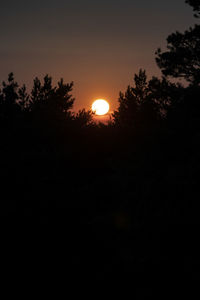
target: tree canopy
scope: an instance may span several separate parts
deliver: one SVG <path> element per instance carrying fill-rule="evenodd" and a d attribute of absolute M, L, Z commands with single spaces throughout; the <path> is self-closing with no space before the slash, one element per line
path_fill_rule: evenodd
<path fill-rule="evenodd" d="M 114 123 L 118 126 L 125 128 L 134 129 L 139 129 L 144 128 L 148 129 L 155 125 L 158 121 L 165 118 L 170 107 L 175 100 L 175 98 L 179 97 L 181 87 L 173 83 L 170 83 L 166 78 L 158 79 L 157 77 L 153 77 L 149 82 L 147 79 L 146 71 L 141 69 L 140 69 L 139 73 L 135 74 L 134 81 L 134 85 L 132 86 L 129 85 L 125 93 L 120 92 L 119 97 L 119 106 L 117 110 L 113 112 L 113 117 Z"/>
<path fill-rule="evenodd" d="M 200 17 L 200 0 L 186 0 L 186 3 L 193 7 L 193 11 L 195 12 L 194 16 L 198 18 Z"/>
<path fill-rule="evenodd" d="M 170 76 L 176 78 L 183 78 L 191 84 L 194 85 L 200 85 L 200 25 L 196 25 L 192 28 L 190 28 L 183 33 L 177 31 L 168 36 L 167 41 L 167 51 L 163 52 L 159 47 L 156 53 L 156 61 L 162 72 L 166 76 Z M 187 3 L 191 5 L 198 16 L 200 12 L 200 1 L 193 1 L 188 0 Z"/>

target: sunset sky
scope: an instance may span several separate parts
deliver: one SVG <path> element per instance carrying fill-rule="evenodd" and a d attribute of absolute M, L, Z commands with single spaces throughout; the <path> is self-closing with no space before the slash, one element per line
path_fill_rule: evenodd
<path fill-rule="evenodd" d="M 0 13 L 0 81 L 5 80 L 9 72 L 13 71 L 16 79 L 19 83 L 25 83 L 30 87 L 35 76 L 41 78 L 47 73 L 53 77 L 55 84 L 61 76 L 66 82 L 73 81 L 75 84 L 73 94 L 76 98 L 74 109 L 84 108 L 88 109 L 95 98 L 106 98 L 111 105 L 111 110 L 116 109 L 119 90 L 124 91 L 127 85 L 131 83 L 135 72 L 142 68 L 146 68 L 148 76 L 155 75 L 160 76 L 160 72 L 155 63 L 155 52 L 158 47 L 164 47 L 167 35 L 177 30 L 182 31 L 195 23 L 191 7 L 185 4 L 183 0 L 170 0 L 166 1 L 154 0 L 78 0 L 71 1 L 63 0 L 36 0 L 32 1 L 18 0 L 1 2 Z"/>

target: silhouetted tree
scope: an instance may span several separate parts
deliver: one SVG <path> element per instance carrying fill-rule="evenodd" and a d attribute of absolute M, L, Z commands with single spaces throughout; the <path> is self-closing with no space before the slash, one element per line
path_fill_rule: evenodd
<path fill-rule="evenodd" d="M 80 109 L 76 115 L 75 113 L 74 120 L 76 124 L 79 128 L 85 128 L 89 126 L 94 126 L 94 122 L 93 117 L 94 113 L 90 110 L 87 111 L 84 109 L 81 110 Z"/>
<path fill-rule="evenodd" d="M 126 91 L 124 95 L 122 92 L 121 93 L 120 91 L 118 103 L 119 101 L 119 106 L 117 110 L 113 112 L 113 119 L 115 124 L 121 127 L 129 127 L 130 125 L 133 126 L 136 122 L 136 117 L 138 109 L 138 104 L 136 101 L 134 94 L 133 94 L 131 86 L 128 86 Z"/>
<path fill-rule="evenodd" d="M 56 100 L 55 101 L 56 108 L 58 112 L 63 113 L 67 116 L 67 115 L 71 115 L 69 111 L 71 109 L 72 109 L 75 99 L 72 97 L 71 92 L 73 88 L 74 83 L 72 82 L 68 84 L 65 84 L 62 78 L 58 83 L 58 88 L 57 86 L 55 90 L 52 99 L 52 101 Z"/>
<path fill-rule="evenodd" d="M 187 3 L 191 6 L 193 7 L 193 11 L 195 12 L 194 16 L 198 18 L 200 17 L 200 0 L 186 0 L 186 4 Z"/>
<path fill-rule="evenodd" d="M 17 82 L 15 82 L 14 78 L 14 74 L 12 73 L 11 72 L 8 76 L 8 83 L 7 83 L 3 81 L 3 91 L 5 104 L 9 105 L 15 105 L 17 104 L 16 101 L 18 98 L 17 90 L 18 86 Z"/>
<path fill-rule="evenodd" d="M 3 81 L 2 85 L 3 87 L 0 93 L 1 115 L 2 120 L 10 122 L 11 120 L 13 123 L 14 119 L 20 111 L 20 106 L 17 101 L 19 97 L 18 94 L 18 84 L 19 83 L 15 82 L 13 73 L 10 73 L 8 76 L 8 82 Z"/>
<path fill-rule="evenodd" d="M 196 25 L 183 33 L 177 32 L 170 35 L 167 39 L 167 45 L 168 51 L 164 52 L 159 48 L 156 53 L 156 61 L 161 70 L 165 76 L 171 76 L 177 78 L 183 78 L 193 85 L 200 85 L 200 25 Z M 188 1 L 186 2 L 192 5 L 195 11 L 199 14 L 200 10 L 200 1 Z"/>
<path fill-rule="evenodd" d="M 164 119 L 168 117 L 169 112 L 174 109 L 174 105 L 175 106 L 182 101 L 184 90 L 183 86 L 179 84 L 172 83 L 165 78 L 167 77 L 162 77 L 162 79 L 156 78 L 158 77 L 153 76 L 151 80 L 150 79 L 148 87 L 149 89 L 149 98 L 157 105 L 157 109 L 162 119 L 163 117 Z"/>
<path fill-rule="evenodd" d="M 34 80 L 33 89 L 32 87 L 31 96 L 31 109 L 33 109 L 36 107 L 33 108 L 33 106 L 36 106 L 38 102 L 42 100 L 41 97 L 41 84 L 40 80 L 36 77 Z"/>
<path fill-rule="evenodd" d="M 161 115 L 161 112 L 164 108 L 163 102 L 161 106 L 161 102 L 163 99 L 163 95 L 161 91 L 162 87 L 165 83 L 167 86 L 167 81 L 163 80 L 162 82 L 155 78 L 148 82 L 147 80 L 146 71 L 140 70 L 138 75 L 135 74 L 133 87 L 129 86 L 124 94 L 120 92 L 119 102 L 119 106 L 117 110 L 113 114 L 113 120 L 116 125 L 123 128 L 135 128 L 140 129 L 145 127 L 147 128 L 151 125 L 155 124 L 159 119 Z"/>
<path fill-rule="evenodd" d="M 128 86 L 126 92 L 124 93 L 120 92 L 118 103 L 119 101 L 119 106 L 117 110 L 113 112 L 113 118 L 114 122 L 117 126 L 130 128 L 137 127 L 139 106 L 142 101 L 146 98 L 147 94 L 147 80 L 145 71 L 140 70 L 138 76 L 136 73 L 134 79 L 135 87 Z"/>
<path fill-rule="evenodd" d="M 183 33 L 177 32 L 170 35 L 167 39 L 168 45 L 167 44 L 168 51 L 163 52 L 159 48 L 156 53 L 156 61 L 162 72 L 166 76 L 170 76 L 176 78 L 184 78 L 190 85 L 186 88 L 177 85 L 177 91 L 173 91 L 175 96 L 169 107 L 168 114 L 168 124 L 169 128 L 174 129 L 170 132 L 176 132 L 178 136 L 182 135 L 184 132 L 184 136 L 188 131 L 188 136 L 196 135 L 196 129 L 198 132 L 198 127 L 196 124 L 200 121 L 199 109 L 200 79 L 200 25 L 196 25 L 192 28 L 190 28 Z M 200 18 L 200 0 L 188 0 L 185 2 L 192 6 L 196 17 Z M 167 89 L 168 93 L 170 90 L 168 87 Z"/>
<path fill-rule="evenodd" d="M 62 78 L 54 88 L 52 85 L 52 79 L 50 76 L 46 75 L 43 80 L 43 84 L 37 77 L 34 80 L 34 84 L 31 93 L 30 110 L 33 117 L 38 126 L 52 127 L 53 126 L 60 126 L 59 122 L 66 121 L 73 118 L 70 110 L 73 107 L 74 99 L 71 94 L 73 86 L 73 82 L 65 84 Z"/>
<path fill-rule="evenodd" d="M 30 97 L 27 92 L 26 87 L 24 84 L 20 89 L 19 87 L 18 94 L 18 103 L 20 106 L 22 111 L 28 110 L 29 109 L 30 101 Z"/>
<path fill-rule="evenodd" d="M 47 75 L 46 75 L 43 80 L 43 85 L 41 82 L 37 77 L 34 80 L 33 89 L 32 87 L 31 96 L 30 107 L 31 111 L 35 111 L 43 109 L 44 103 L 45 105 L 53 94 L 55 90 L 55 88 L 52 88 L 52 78 Z"/>

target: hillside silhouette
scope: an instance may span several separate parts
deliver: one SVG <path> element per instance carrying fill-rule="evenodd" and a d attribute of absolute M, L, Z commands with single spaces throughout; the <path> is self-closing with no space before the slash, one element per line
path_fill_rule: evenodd
<path fill-rule="evenodd" d="M 132 85 L 128 86 L 125 92 L 119 92 L 118 107 L 113 113 L 111 120 L 106 124 L 94 122 L 92 111 L 82 110 L 74 113 L 73 82 L 67 83 L 62 79 L 53 87 L 51 76 L 47 75 L 42 79 L 34 78 L 32 90 L 28 92 L 25 85 L 19 86 L 11 72 L 0 88 L 1 176 L 1 202 L 0 206 L 2 227 L 6 238 L 16 246 L 5 243 L 5 251 L 9 256 L 10 263 L 17 266 L 19 261 L 27 260 L 28 268 L 41 268 L 52 278 L 52 273 L 62 275 L 64 268 L 69 273 L 72 281 L 79 282 L 109 280 L 116 282 L 132 282 L 133 286 L 145 295 L 153 288 L 148 277 L 160 287 L 156 290 L 163 290 L 168 281 L 175 283 L 177 278 L 195 284 L 200 278 L 199 269 L 199 247 L 198 242 L 200 206 L 199 201 L 200 145 L 200 25 L 195 25 L 183 33 L 172 33 L 167 39 L 167 51 L 156 50 L 156 61 L 163 74 L 161 78 L 153 77 L 149 79 L 145 70 L 141 69 L 134 76 Z M 188 1 L 198 19 L 200 12 L 200 1 Z M 185 80 L 185 84 L 179 83 L 181 78 Z"/>

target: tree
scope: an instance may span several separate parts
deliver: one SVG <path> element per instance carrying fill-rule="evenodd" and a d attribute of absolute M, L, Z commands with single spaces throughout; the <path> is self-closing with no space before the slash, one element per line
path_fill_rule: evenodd
<path fill-rule="evenodd" d="M 153 76 L 148 85 L 149 91 L 149 97 L 153 103 L 155 103 L 157 108 L 157 112 L 163 120 L 167 118 L 169 113 L 174 107 L 175 106 L 182 101 L 183 94 L 184 90 L 183 86 L 179 84 L 172 83 L 164 77 L 160 79 L 156 78 L 158 77 Z"/>
<path fill-rule="evenodd" d="M 1 119 L 5 121 L 13 121 L 13 120 L 17 115 L 20 111 L 20 107 L 18 103 L 18 97 L 19 99 L 18 90 L 18 83 L 14 80 L 14 76 L 11 72 L 8 76 L 8 82 L 3 81 L 2 85 L 3 87 L 1 91 L 0 92 Z"/>
<path fill-rule="evenodd" d="M 35 111 L 38 110 L 42 108 L 44 104 L 48 102 L 50 98 L 53 94 L 55 90 L 56 89 L 52 87 L 52 79 L 50 76 L 46 75 L 43 80 L 43 85 L 37 76 L 34 80 L 33 87 L 31 93 L 30 109 Z"/>
<path fill-rule="evenodd" d="M 21 108 L 22 111 L 28 110 L 29 109 L 29 105 L 30 101 L 29 102 L 30 97 L 27 92 L 26 87 L 24 84 L 20 89 L 19 87 L 18 94 L 19 96 L 18 103 Z"/>
<path fill-rule="evenodd" d="M 72 109 L 75 99 L 72 97 L 71 92 L 73 88 L 74 83 L 72 82 L 68 84 L 65 84 L 62 78 L 61 79 L 58 83 L 58 86 L 56 87 L 52 97 L 53 102 L 55 99 L 55 104 L 57 109 L 60 113 L 64 113 L 66 115 L 68 114 L 69 116 L 69 110 Z"/>
<path fill-rule="evenodd" d="M 43 84 L 37 77 L 34 80 L 34 84 L 31 93 L 31 97 L 30 110 L 34 118 L 38 123 L 43 124 L 57 126 L 59 121 L 65 121 L 72 117 L 70 110 L 73 106 L 74 100 L 76 99 L 72 98 L 71 92 L 73 87 L 73 82 L 65 84 L 62 78 L 54 88 L 52 85 L 52 79 L 50 76 L 46 75 L 43 80 Z"/>
<path fill-rule="evenodd" d="M 199 18 L 200 16 L 200 0 L 186 0 L 186 3 L 193 7 L 193 11 L 195 12 L 194 16 L 197 18 Z"/>
<path fill-rule="evenodd" d="M 77 114 L 74 116 L 74 120 L 76 124 L 77 124 L 79 128 L 84 128 L 94 125 L 93 117 L 94 113 L 90 110 L 87 111 L 84 109 L 80 110 L 79 110 Z"/>
<path fill-rule="evenodd" d="M 158 109 L 157 105 L 152 96 L 149 84 L 147 81 L 146 71 L 140 70 L 138 75 L 135 73 L 134 81 L 134 85 L 132 88 L 129 84 L 125 93 L 120 92 L 119 99 L 119 106 L 117 110 L 113 114 L 113 118 L 114 124 L 122 128 L 135 129 L 147 127 L 151 124 L 157 121 L 158 117 Z"/>
<path fill-rule="evenodd" d="M 113 120 L 115 124 L 116 125 L 120 127 L 131 127 L 135 126 L 136 122 L 136 117 L 138 109 L 138 103 L 137 103 L 131 87 L 132 86 L 128 86 L 126 91 L 124 95 L 122 92 L 120 92 L 118 102 L 119 102 L 119 106 L 117 110 L 112 114 Z"/>
<path fill-rule="evenodd" d="M 183 78 L 187 80 L 190 84 L 195 85 L 200 85 L 200 25 L 196 25 L 183 33 L 177 32 L 171 34 L 167 39 L 167 47 L 168 51 L 162 52 L 160 48 L 156 51 L 156 61 L 162 72 L 166 76 L 171 76 L 175 78 Z M 187 3 L 191 5 L 199 17 L 200 14 L 200 1 L 194 0 L 188 0 Z"/>

